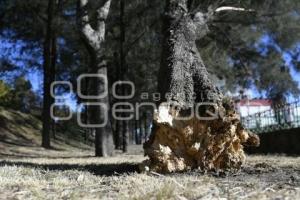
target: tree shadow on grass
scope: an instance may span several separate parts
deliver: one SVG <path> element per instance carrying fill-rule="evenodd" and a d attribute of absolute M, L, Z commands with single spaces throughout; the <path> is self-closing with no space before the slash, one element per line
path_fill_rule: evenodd
<path fill-rule="evenodd" d="M 11 166 L 26 167 L 40 169 L 44 170 L 57 171 L 75 170 L 82 171 L 87 171 L 93 174 L 97 175 L 106 176 L 119 175 L 133 173 L 137 172 L 139 173 L 140 171 L 137 163 L 129 163 L 107 164 L 89 164 L 85 165 L 73 164 L 38 164 L 26 162 L 4 161 L 0 161 L 0 167 L 5 166 Z"/>

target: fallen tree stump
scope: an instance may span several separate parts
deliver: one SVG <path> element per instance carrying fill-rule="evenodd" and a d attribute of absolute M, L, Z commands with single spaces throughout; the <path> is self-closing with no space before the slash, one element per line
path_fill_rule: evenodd
<path fill-rule="evenodd" d="M 154 117 L 155 128 L 150 138 L 144 145 L 145 155 L 150 158 L 144 162 L 142 167 L 158 172 L 163 173 L 186 171 L 193 169 L 199 169 L 207 171 L 214 170 L 234 170 L 239 169 L 245 161 L 245 157 L 243 145 L 252 146 L 259 146 L 259 139 L 257 135 L 247 132 L 242 126 L 240 122 L 239 117 L 234 110 L 227 110 L 221 105 L 218 109 L 225 115 L 213 120 L 199 120 L 196 116 L 189 120 L 175 120 L 179 113 L 167 106 L 160 106 Z"/>

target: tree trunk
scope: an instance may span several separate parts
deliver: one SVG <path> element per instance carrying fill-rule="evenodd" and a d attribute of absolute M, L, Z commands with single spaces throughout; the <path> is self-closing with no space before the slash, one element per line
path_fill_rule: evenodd
<path fill-rule="evenodd" d="M 231 101 L 227 100 L 213 84 L 209 76 L 196 45 L 196 40 L 205 36 L 209 30 L 205 20 L 206 19 L 202 13 L 198 13 L 194 16 L 188 12 L 188 0 L 167 0 L 163 22 L 163 32 L 164 36 L 162 56 L 159 81 L 159 89 L 163 101 L 154 117 L 154 127 L 150 139 L 144 144 L 145 154 L 149 156 L 149 160 L 144 162 L 150 169 L 161 172 L 166 172 L 183 171 L 196 168 L 204 170 L 212 170 L 239 169 L 244 162 L 245 158 L 242 144 L 254 145 L 258 145 L 260 139 L 255 135 L 249 134 L 243 129 L 238 116 Z M 192 116 L 185 120 L 178 118 Z M 211 112 L 217 113 L 212 118 Z M 194 112 L 194 116 L 189 114 Z"/>
<path fill-rule="evenodd" d="M 130 121 L 130 127 L 129 125 L 130 129 L 129 127 L 130 138 L 130 142 L 128 143 L 133 144 L 135 144 L 135 121 L 133 120 Z"/>
<path fill-rule="evenodd" d="M 127 68 L 126 61 L 126 55 L 124 51 L 125 33 L 126 29 L 124 20 L 125 8 L 125 2 L 124 0 L 120 0 L 120 67 L 121 75 L 120 80 L 123 81 L 126 79 Z M 122 136 L 122 150 L 123 152 L 127 152 L 128 140 L 129 129 L 128 124 L 128 120 L 123 120 L 122 123 L 123 123 Z M 126 95 L 127 93 L 127 91 L 123 85 L 122 87 L 122 95 Z M 125 114 L 122 115 L 125 116 Z"/>
<path fill-rule="evenodd" d="M 114 137 L 115 145 L 115 149 L 121 149 L 121 142 L 122 128 L 122 124 L 120 120 L 116 119 L 114 119 L 115 125 Z M 116 76 L 113 81 L 119 81 L 121 77 L 121 70 L 119 60 L 119 54 L 115 52 L 114 53 L 114 65 L 116 69 Z M 113 103 L 117 103 L 120 101 L 117 99 L 113 99 Z M 116 92 L 119 94 L 120 94 L 120 88 L 118 87 Z"/>
<path fill-rule="evenodd" d="M 117 124 L 116 127 L 117 125 L 116 134 L 116 145 L 115 143 L 116 149 L 121 149 L 122 145 L 121 143 L 122 141 L 122 133 L 123 125 L 122 121 L 118 120 L 115 121 L 117 121 L 116 124 Z"/>
<path fill-rule="evenodd" d="M 135 144 L 139 144 L 138 133 L 139 133 L 138 128 L 139 130 L 139 122 L 140 121 L 136 120 L 134 122 L 134 134 Z"/>
<path fill-rule="evenodd" d="M 143 128 L 145 128 L 144 124 L 144 120 L 142 119 L 143 118 L 139 119 L 139 144 L 142 144 L 143 142 L 144 137 L 145 133 L 145 129 Z"/>
<path fill-rule="evenodd" d="M 112 156 L 113 154 L 114 147 L 113 140 L 113 136 L 111 124 L 110 120 L 108 120 L 108 121 L 104 127 L 100 128 L 96 128 L 95 143 L 95 155 L 99 157 L 103 157 Z M 103 121 L 105 117 L 105 113 L 100 111 L 99 109 L 96 109 L 95 118 L 96 119 L 98 124 L 103 122 L 101 121 Z M 108 112 L 110 112 L 109 105 L 109 100 L 108 96 L 106 97 L 98 100 L 97 102 L 103 103 L 108 108 Z M 102 66 L 98 71 L 98 73 L 107 77 L 107 70 L 106 66 Z M 94 87 L 98 87 L 100 91 L 108 90 L 108 88 L 104 88 L 104 87 L 108 87 L 104 84 L 95 83 Z"/>
<path fill-rule="evenodd" d="M 53 67 L 55 67 L 54 58 L 56 59 L 53 54 L 54 53 L 56 54 L 55 46 L 56 44 L 54 41 L 55 39 L 53 27 L 54 9 L 55 1 L 51 0 L 48 1 L 48 5 L 47 16 L 48 14 L 46 33 L 44 44 L 44 48 L 43 57 L 44 61 L 43 68 L 44 81 L 43 88 L 43 119 L 42 123 L 43 127 L 42 132 L 42 147 L 47 148 L 51 148 L 50 141 L 51 122 L 52 123 L 50 112 L 50 109 L 51 105 L 54 101 L 50 94 L 50 90 L 51 84 L 54 80 L 55 74 L 55 68 L 53 72 L 52 66 Z"/>
<path fill-rule="evenodd" d="M 53 83 L 56 79 L 56 70 L 57 52 L 57 38 L 55 33 L 54 30 L 52 34 L 51 45 L 52 45 L 51 52 L 51 68 L 50 66 L 51 74 L 50 72 L 51 79 L 51 83 Z M 51 123 L 53 139 L 56 139 L 56 121 L 53 119 L 51 119 Z M 51 105 L 55 103 L 55 100 L 52 96 L 51 99 Z"/>
<path fill-rule="evenodd" d="M 103 54 L 104 50 L 103 48 L 103 44 L 105 40 L 105 28 L 106 26 L 105 21 L 108 15 L 110 8 L 111 0 L 106 0 L 102 7 L 98 8 L 96 18 L 97 22 L 95 28 L 91 26 L 91 25 L 87 8 L 88 8 L 88 0 L 78 0 L 78 16 L 80 32 L 83 38 L 84 43 L 89 53 L 90 59 L 90 67 L 89 72 L 93 74 L 98 74 L 107 77 L 107 67 L 105 61 L 103 60 L 104 56 Z M 102 127 L 93 128 L 92 130 L 95 134 L 95 155 L 104 157 L 113 155 L 113 140 L 112 129 L 110 120 L 107 120 L 107 123 Z M 89 121 L 93 124 L 98 125 L 102 124 L 106 114 L 109 118 L 110 108 L 109 97 L 107 96 L 100 99 L 88 100 L 98 103 L 102 103 L 108 109 L 103 113 L 99 107 L 100 106 L 91 107 L 88 109 L 89 115 Z M 105 90 L 108 91 L 108 85 L 99 80 L 93 77 L 89 82 L 90 87 L 88 93 L 94 95 L 98 95 L 104 92 Z"/>
<path fill-rule="evenodd" d="M 99 157 L 103 157 L 112 156 L 114 148 L 113 145 L 113 137 L 111 123 L 107 118 L 107 123 L 102 127 L 92 128 L 92 131 L 95 135 L 95 156 Z M 109 100 L 108 96 L 100 99 L 89 100 L 89 102 L 104 104 L 107 109 L 106 111 L 102 110 L 99 106 L 89 106 L 88 111 L 89 114 L 88 119 L 89 123 L 94 125 L 98 125 L 104 123 L 105 117 L 109 117 L 108 113 L 110 112 Z M 108 85 L 99 80 L 95 78 L 91 78 L 89 81 L 89 95 L 96 96 L 103 93 L 103 92 L 108 90 Z M 105 78 L 107 75 L 107 70 L 106 65 L 102 65 L 101 59 L 92 59 L 90 67 L 92 74 L 96 74 L 103 75 Z"/>

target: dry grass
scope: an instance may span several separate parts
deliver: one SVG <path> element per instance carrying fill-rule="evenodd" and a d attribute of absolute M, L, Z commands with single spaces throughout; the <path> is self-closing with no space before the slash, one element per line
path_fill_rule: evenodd
<path fill-rule="evenodd" d="M 295 157 L 273 156 L 253 156 L 249 157 L 248 162 L 242 171 L 235 175 L 219 176 L 215 174 L 204 174 L 197 172 L 190 172 L 179 174 L 164 175 L 148 173 L 138 173 L 137 166 L 144 158 L 139 155 L 119 155 L 112 158 L 104 158 L 82 157 L 49 159 L 41 158 L 26 158 L 3 159 L 0 163 L 0 199 L 141 199 L 145 200 L 150 199 L 177 199 L 181 200 L 186 199 L 300 199 L 300 158 Z"/>
<path fill-rule="evenodd" d="M 94 158 L 92 149 L 83 144 L 68 145 L 58 141 L 54 141 L 54 150 L 46 150 L 39 147 L 40 135 L 40 123 L 30 116 L 15 112 L 7 112 L 0 109 L 0 147 L 0 199 L 6 200 L 13 199 L 72 199 L 76 200 L 89 199 L 134 199 L 139 200 L 162 199 L 176 199 L 180 200 L 191 199 L 293 199 L 300 199 L 300 157 L 270 156 L 250 156 L 242 171 L 236 174 L 204 174 L 196 171 L 179 174 L 162 175 L 151 173 L 138 173 L 138 164 L 145 159 L 142 155 L 141 146 L 130 146 L 130 154 L 116 156 L 111 158 Z"/>

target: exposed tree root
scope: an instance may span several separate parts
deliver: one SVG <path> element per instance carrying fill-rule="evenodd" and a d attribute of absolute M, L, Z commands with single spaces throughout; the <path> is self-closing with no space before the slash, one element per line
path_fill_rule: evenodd
<path fill-rule="evenodd" d="M 154 118 L 155 128 L 151 137 L 144 145 L 145 153 L 150 158 L 143 163 L 143 168 L 147 167 L 154 171 L 165 173 L 183 171 L 198 168 L 206 171 L 215 170 L 234 170 L 239 169 L 245 161 L 245 155 L 243 149 L 243 145 L 255 146 L 259 146 L 259 139 L 257 135 L 247 132 L 241 125 L 239 117 L 232 107 L 224 108 L 224 105 L 218 106 L 219 113 L 223 113 L 217 119 L 211 120 L 199 120 L 196 116 L 189 120 L 176 120 L 177 112 L 172 112 L 172 108 L 161 105 Z"/>

